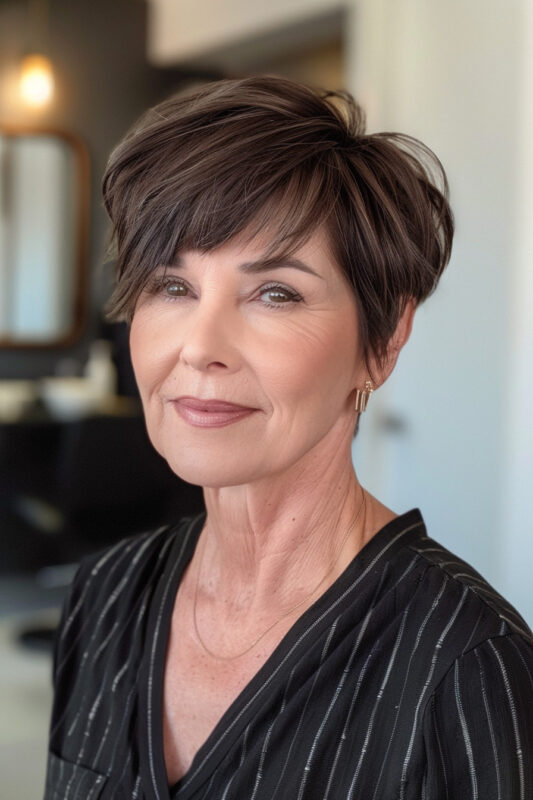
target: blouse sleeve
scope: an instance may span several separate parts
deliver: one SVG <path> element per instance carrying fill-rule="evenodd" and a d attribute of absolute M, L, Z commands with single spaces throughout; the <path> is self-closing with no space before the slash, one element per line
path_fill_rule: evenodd
<path fill-rule="evenodd" d="M 533 797 L 533 642 L 518 634 L 510 634 L 489 639 L 457 659 L 444 677 L 427 704 L 424 716 L 424 737 L 427 757 L 426 790 L 424 797 L 431 800 L 528 800 Z"/>
<path fill-rule="evenodd" d="M 53 688 L 56 689 L 58 668 L 62 666 L 70 640 L 68 636 L 68 630 L 71 626 L 73 617 L 79 609 L 76 605 L 81 605 L 80 601 L 82 578 L 79 577 L 83 571 L 83 562 L 77 568 L 63 601 L 59 623 L 55 633 L 53 649 L 52 674 L 52 678 Z"/>

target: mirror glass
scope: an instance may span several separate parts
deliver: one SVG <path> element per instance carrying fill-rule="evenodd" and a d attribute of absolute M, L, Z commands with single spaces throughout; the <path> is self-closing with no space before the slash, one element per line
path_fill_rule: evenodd
<path fill-rule="evenodd" d="M 70 342 L 79 330 L 82 321 L 86 248 L 88 172 L 85 148 L 76 138 L 64 133 L 49 131 L 6 131 L 0 127 L 0 346 L 51 346 Z"/>

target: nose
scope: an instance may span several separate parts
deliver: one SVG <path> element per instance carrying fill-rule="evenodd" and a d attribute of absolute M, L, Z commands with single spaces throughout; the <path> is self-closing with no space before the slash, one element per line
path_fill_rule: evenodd
<path fill-rule="evenodd" d="M 187 326 L 183 333 L 180 356 L 182 362 L 192 368 L 202 371 L 209 369 L 222 369 L 233 370 L 237 368 L 240 360 L 239 352 L 235 344 L 238 340 L 238 324 L 230 312 L 221 308 L 219 304 L 198 302 L 195 310 L 190 313 Z"/>

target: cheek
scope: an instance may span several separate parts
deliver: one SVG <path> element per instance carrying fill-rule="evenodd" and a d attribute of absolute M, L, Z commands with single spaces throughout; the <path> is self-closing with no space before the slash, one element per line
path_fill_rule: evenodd
<path fill-rule="evenodd" d="M 145 372 L 149 362 L 147 356 L 147 338 L 142 336 L 142 325 L 139 321 L 138 317 L 134 315 L 133 319 L 131 323 L 129 338 L 130 355 L 134 372 L 139 390 L 142 394 L 145 381 Z"/>
<path fill-rule="evenodd" d="M 353 378 L 356 360 L 356 333 L 352 320 L 347 318 L 326 319 L 326 317 L 309 319 L 306 323 L 286 332 L 286 336 L 278 342 L 278 347 L 273 351 L 272 347 L 265 349 L 264 359 L 269 376 L 268 383 L 277 397 L 298 401 L 298 411 L 308 406 L 315 407 L 317 403 L 330 405 L 337 408 L 344 398 L 353 388 Z"/>
<path fill-rule="evenodd" d="M 150 319 L 145 314 L 139 313 L 134 316 L 131 324 L 129 341 L 132 364 L 140 394 L 144 402 L 151 389 L 157 382 L 162 373 L 165 355 L 158 342 L 157 326 L 150 323 Z"/>

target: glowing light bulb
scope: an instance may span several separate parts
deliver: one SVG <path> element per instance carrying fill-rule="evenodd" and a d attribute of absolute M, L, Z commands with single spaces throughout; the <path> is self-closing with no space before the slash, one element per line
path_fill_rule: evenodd
<path fill-rule="evenodd" d="M 52 67 L 50 61 L 42 55 L 31 55 L 24 58 L 21 65 L 20 84 L 20 92 L 23 99 L 27 104 L 33 107 L 41 107 L 48 103 L 52 96 L 54 88 L 54 80 Z"/>

